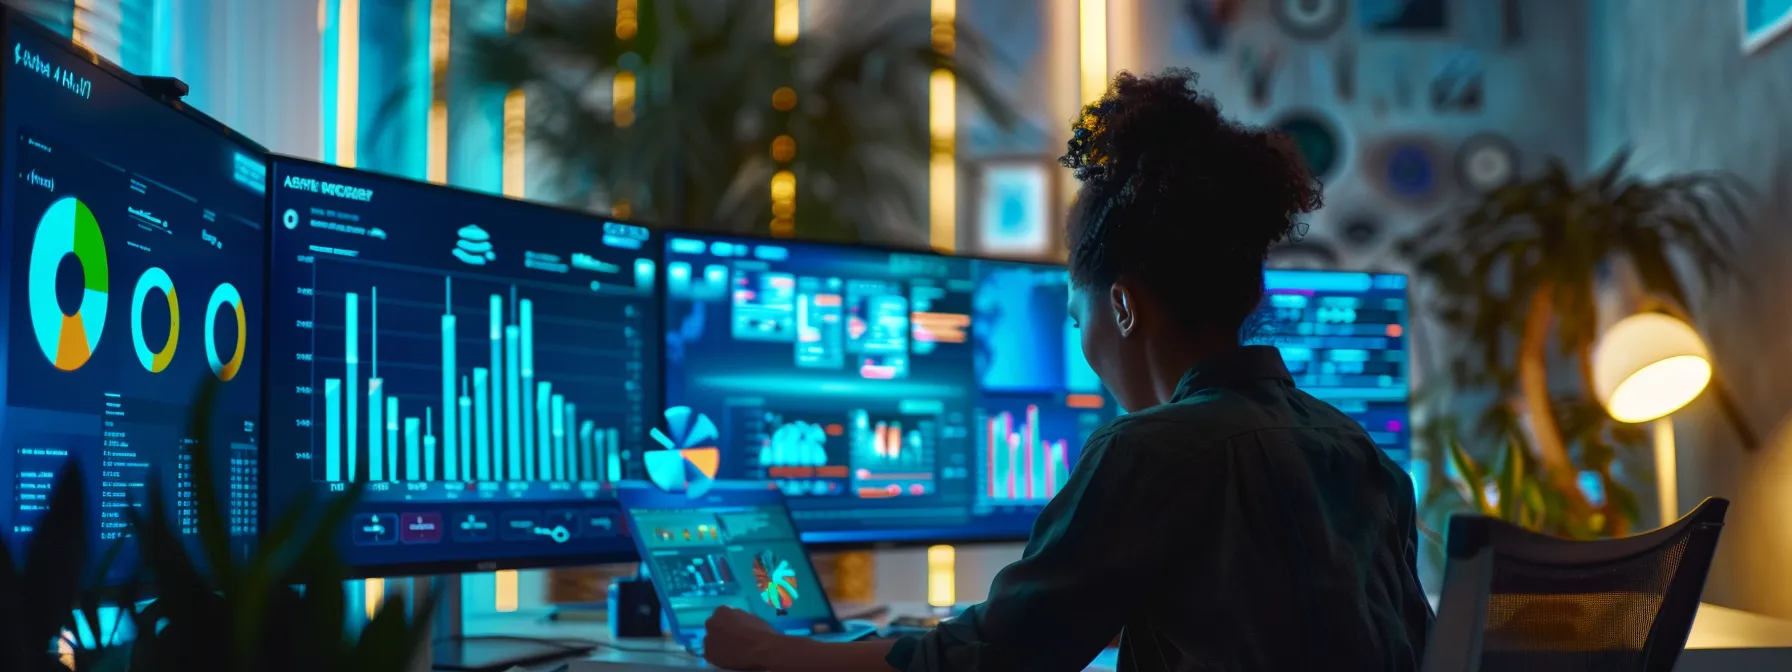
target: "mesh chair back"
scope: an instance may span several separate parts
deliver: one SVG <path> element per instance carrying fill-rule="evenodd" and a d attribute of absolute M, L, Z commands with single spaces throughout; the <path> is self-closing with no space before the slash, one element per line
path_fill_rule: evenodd
<path fill-rule="evenodd" d="M 1448 533 L 1449 564 L 1439 623 L 1429 647 L 1426 669 L 1542 672 L 1594 670 L 1670 670 L 1686 642 L 1727 509 L 1727 500 L 1708 499 L 1690 514 L 1670 526 L 1638 536 L 1612 540 L 1574 541 L 1539 535 L 1498 520 L 1476 516 L 1453 516 Z"/>

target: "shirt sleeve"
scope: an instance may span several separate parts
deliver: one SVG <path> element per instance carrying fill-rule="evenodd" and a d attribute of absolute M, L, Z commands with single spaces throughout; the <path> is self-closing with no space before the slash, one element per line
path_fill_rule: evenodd
<path fill-rule="evenodd" d="M 1167 469 L 1140 446 L 1125 445 L 1114 432 L 1104 431 L 1091 438 L 1063 490 L 1045 508 L 1037 520 L 1023 558 L 1003 569 L 995 578 L 987 600 L 923 636 L 899 641 L 886 659 L 894 668 L 911 672 L 1009 670 L 1044 672 L 1083 670 L 1115 637 L 1151 590 L 1152 580 L 1161 576 L 1171 544 L 1186 531 L 1165 521 L 1198 518 L 1177 500 L 1192 484 L 1175 482 L 1187 469 Z"/>

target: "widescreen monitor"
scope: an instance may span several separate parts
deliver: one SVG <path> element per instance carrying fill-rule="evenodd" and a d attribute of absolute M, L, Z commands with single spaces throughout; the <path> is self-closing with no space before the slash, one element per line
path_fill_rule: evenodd
<path fill-rule="evenodd" d="M 772 480 L 785 492 L 805 542 L 834 544 L 1023 539 L 1044 503 L 1063 486 L 1086 438 L 1117 411 L 1082 357 L 1079 340 L 1066 315 L 1067 272 L 1060 266 L 983 260 L 856 246 L 673 233 L 666 237 L 666 404 L 707 418 L 719 436 L 719 478 Z"/>
<path fill-rule="evenodd" d="M 1333 405 L 1362 424 L 1376 444 L 1403 466 L 1411 461 L 1411 431 L 1409 415 L 1410 381 L 1407 336 L 1409 312 L 1406 275 L 1320 270 L 1270 270 L 1265 273 L 1266 296 L 1257 318 L 1247 325 L 1245 340 L 1278 347 L 1299 389 Z"/>
<path fill-rule="evenodd" d="M 644 227 L 499 197 L 275 156 L 269 163 L 270 328 L 268 496 L 276 511 L 305 492 L 334 493 L 362 481 L 365 495 L 338 542 L 359 575 L 481 570 L 629 560 L 636 556 L 607 483 L 640 476 L 638 459 L 659 402 L 659 305 L 655 292 L 660 242 Z"/>
<path fill-rule="evenodd" d="M 170 514 L 195 543 L 192 447 L 199 437 L 187 431 L 190 404 L 204 380 L 222 385 L 207 428 L 233 554 L 248 555 L 257 536 L 262 354 L 265 179 L 262 149 L 184 105 L 147 94 L 138 79 L 7 10 L 4 39 L 12 57 L 2 66 L 3 172 L 0 193 L 0 425 L 0 527 L 14 550 L 29 538 L 48 503 L 58 469 L 77 460 L 84 471 L 95 557 L 103 556 L 116 542 L 124 544 L 103 581 L 118 584 L 137 569 L 127 511 L 146 502 L 150 482 L 159 479 Z"/>

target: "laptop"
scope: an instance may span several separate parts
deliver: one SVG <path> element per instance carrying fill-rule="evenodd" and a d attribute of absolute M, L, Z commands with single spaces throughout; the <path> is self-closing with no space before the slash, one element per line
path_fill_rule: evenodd
<path fill-rule="evenodd" d="M 759 616 L 783 633 L 834 642 L 855 641 L 875 634 L 872 628 L 845 628 L 821 586 L 782 494 L 775 484 L 759 481 L 714 481 L 712 487 L 694 497 L 684 492 L 668 492 L 642 480 L 614 483 L 644 570 L 654 583 L 666 622 L 675 640 L 693 654 L 702 655 L 705 623 L 717 607 L 728 606 Z"/>

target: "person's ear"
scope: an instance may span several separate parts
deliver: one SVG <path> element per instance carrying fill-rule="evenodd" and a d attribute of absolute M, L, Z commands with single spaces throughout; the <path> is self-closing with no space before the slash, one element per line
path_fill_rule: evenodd
<path fill-rule="evenodd" d="M 1117 282 L 1110 287 L 1110 305 L 1118 332 L 1123 338 L 1131 335 L 1138 325 L 1138 301 L 1131 289 L 1121 283 Z"/>

